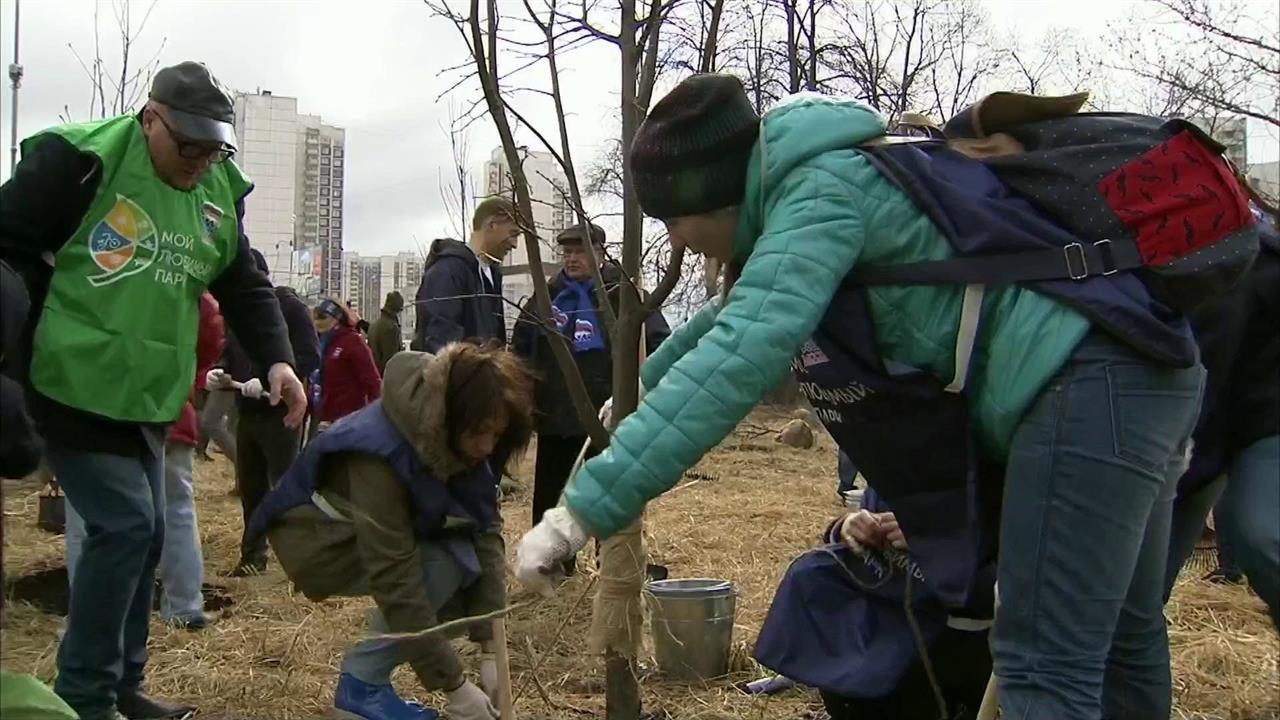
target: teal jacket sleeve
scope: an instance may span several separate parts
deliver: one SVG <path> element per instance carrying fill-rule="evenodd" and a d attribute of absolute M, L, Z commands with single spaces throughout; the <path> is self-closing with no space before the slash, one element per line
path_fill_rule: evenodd
<path fill-rule="evenodd" d="M 691 318 L 673 332 L 644 363 L 641 369 L 641 379 L 645 389 L 650 390 L 656 387 L 673 364 L 696 346 L 698 342 L 710 329 L 714 324 L 719 308 L 719 300 L 716 299 L 704 306 Z"/>
<path fill-rule="evenodd" d="M 639 516 L 647 502 L 672 487 L 684 471 L 720 442 L 787 372 L 792 358 L 816 328 L 832 296 L 864 247 L 864 224 L 858 199 L 850 196 L 850 183 L 822 165 L 823 155 L 791 170 L 766 196 L 763 228 L 740 277 L 712 325 L 691 350 L 675 361 L 633 414 L 621 421 L 607 450 L 584 465 L 565 492 L 567 508 L 592 535 L 605 538 L 626 527 Z M 671 355 L 657 354 L 655 360 L 678 355 L 683 341 L 673 337 Z M 647 378 L 659 375 L 660 365 L 645 370 Z M 693 339 L 699 327 L 682 334 Z M 851 152 L 844 162 L 856 164 Z"/>

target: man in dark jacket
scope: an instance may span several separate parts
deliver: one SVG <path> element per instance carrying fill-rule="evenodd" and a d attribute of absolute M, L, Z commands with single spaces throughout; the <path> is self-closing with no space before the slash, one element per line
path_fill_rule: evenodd
<path fill-rule="evenodd" d="M 568 391 L 566 381 L 550 348 L 548 332 L 560 332 L 571 341 L 575 363 L 597 412 L 612 395 L 613 372 L 610 341 L 601 316 L 591 262 L 593 255 L 616 313 L 618 303 L 618 286 L 623 276 L 616 265 L 604 263 L 606 232 L 592 223 L 589 230 L 594 253 L 589 253 L 584 240 L 589 233 L 581 224 L 566 229 L 556 237 L 564 267 L 549 283 L 549 292 L 552 299 L 555 329 L 544 328 L 537 319 L 531 301 L 523 308 L 512 337 L 512 349 L 530 364 L 539 379 L 535 389 L 535 425 L 538 437 L 531 522 L 536 526 L 545 511 L 556 505 L 576 458 L 587 438 Z M 647 351 L 652 353 L 671 331 L 660 311 L 645 320 Z"/>
<path fill-rule="evenodd" d="M 194 379 L 198 297 L 206 287 L 219 302 L 226 318 L 268 380 L 273 404 L 285 399 L 288 424 L 299 425 L 306 409 L 305 392 L 295 373 L 283 321 L 266 277 L 255 267 L 243 229 L 244 198 L 253 186 L 229 158 L 235 149 L 233 101 L 202 64 L 187 62 L 157 72 L 146 107 L 137 114 L 47 129 L 23 142 L 23 157 L 12 178 L 0 190 L 0 257 L 22 275 L 33 302 L 24 355 L 29 353 L 28 400 L 51 465 L 70 502 L 81 511 L 89 532 L 71 595 L 68 627 L 59 649 L 56 691 L 86 720 L 183 717 L 194 708 L 149 699 L 142 691 L 154 578 L 163 536 L 163 453 L 167 428 L 180 414 Z"/>
<path fill-rule="evenodd" d="M 1166 601 L 1178 574 L 1202 532 L 1209 509 L 1214 508 L 1216 529 L 1221 542 L 1229 543 L 1253 589 L 1267 603 L 1274 624 L 1280 630 L 1280 507 L 1275 500 L 1280 494 L 1280 333 L 1280 238 L 1273 225 L 1264 222 L 1261 226 L 1262 250 L 1245 278 L 1227 293 L 1205 304 L 1191 315 L 1207 374 L 1203 405 L 1195 433 L 1190 467 L 1180 480 L 1174 505 L 1170 555 L 1166 578 Z"/>
<path fill-rule="evenodd" d="M 516 221 L 516 208 L 507 198 L 491 197 L 479 203 L 473 216 L 473 230 L 469 245 L 445 237 L 434 241 L 425 263 L 423 277 L 416 296 L 417 319 L 413 349 L 434 353 L 448 343 L 461 340 L 496 341 L 506 345 L 507 338 L 503 308 L 501 261 L 517 245 L 520 229 Z"/>
<path fill-rule="evenodd" d="M 229 386 L 232 380 L 242 383 L 236 401 L 240 419 L 237 426 L 235 468 L 245 528 L 261 500 L 295 459 L 301 446 L 301 427 L 288 427 L 280 407 L 274 407 L 261 397 L 262 381 L 260 369 L 255 367 L 236 336 L 229 334 L 223 361 L 209 375 L 206 382 L 210 390 Z M 289 341 L 300 373 L 307 378 L 319 367 L 319 341 L 312 322 L 309 309 L 291 287 L 275 287 L 275 296 L 288 329 Z M 229 573 L 232 578 L 259 574 L 265 570 L 267 563 L 266 538 L 251 540 L 246 535 L 242 540 L 239 562 Z M 259 269 L 266 275 L 269 269 L 265 259 L 255 248 L 252 252 Z"/>
<path fill-rule="evenodd" d="M 369 331 L 369 343 L 379 374 L 384 374 L 386 365 L 392 356 L 403 350 L 402 333 L 399 316 L 404 307 L 404 298 L 398 290 L 388 293 L 378 318 L 372 324 Z"/>

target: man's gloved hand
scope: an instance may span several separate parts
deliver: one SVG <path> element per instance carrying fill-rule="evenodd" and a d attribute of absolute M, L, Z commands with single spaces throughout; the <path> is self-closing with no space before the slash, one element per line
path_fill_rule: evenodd
<path fill-rule="evenodd" d="M 206 373 L 205 382 L 206 389 L 211 391 L 223 389 L 229 387 L 232 380 L 231 376 L 223 368 L 212 368 Z"/>
<path fill-rule="evenodd" d="M 496 657 L 495 653 L 482 653 L 480 657 L 479 670 L 481 685 L 489 699 L 496 705 L 499 701 L 498 694 L 498 670 Z"/>
<path fill-rule="evenodd" d="M 241 384 L 240 391 L 243 396 L 252 399 L 257 399 L 261 397 L 263 393 L 263 387 L 261 381 L 255 377 Z"/>
<path fill-rule="evenodd" d="M 523 537 L 518 547 L 515 573 L 518 580 L 529 589 L 549 597 L 554 591 L 554 582 L 558 573 L 562 572 L 562 563 L 574 557 L 588 542 L 589 536 L 565 507 L 559 506 L 547 511 L 540 522 Z"/>
<path fill-rule="evenodd" d="M 446 693 L 448 701 L 447 710 L 450 720 L 499 720 L 499 713 L 484 691 L 469 681 L 465 681 L 456 689 Z"/>

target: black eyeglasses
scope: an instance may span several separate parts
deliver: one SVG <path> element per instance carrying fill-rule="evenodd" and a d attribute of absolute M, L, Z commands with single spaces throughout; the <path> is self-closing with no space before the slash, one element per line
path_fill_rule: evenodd
<path fill-rule="evenodd" d="M 228 148 L 222 145 L 215 145 L 205 142 L 194 141 L 175 131 L 165 119 L 162 114 L 153 110 L 153 114 L 160 120 L 177 146 L 179 157 L 190 160 L 198 160 L 208 158 L 210 162 L 215 164 L 223 162 L 234 154 L 234 150 Z"/>

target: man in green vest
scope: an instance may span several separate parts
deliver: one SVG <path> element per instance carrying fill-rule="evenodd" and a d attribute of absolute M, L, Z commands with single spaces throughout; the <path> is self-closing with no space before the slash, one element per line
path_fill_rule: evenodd
<path fill-rule="evenodd" d="M 267 373 L 271 404 L 286 403 L 286 423 L 299 424 L 306 409 L 305 392 L 295 373 L 286 328 L 269 280 L 255 265 L 242 224 L 244 198 L 252 188 L 249 180 L 229 158 L 235 150 L 233 101 L 202 64 L 189 61 L 157 72 L 147 105 L 137 114 L 50 128 L 22 142 L 22 159 L 10 181 L 0 188 L 0 258 L 21 273 L 33 300 L 28 329 L 27 401 L 60 484 L 89 531 L 77 566 L 66 633 L 59 649 L 56 691 L 84 720 L 184 718 L 194 713 L 194 707 L 153 700 L 142 689 L 154 576 L 164 532 L 163 449 L 167 426 L 178 418 L 194 378 L 199 296 L 207 289 L 218 299 L 226 320 L 256 364 Z"/>

